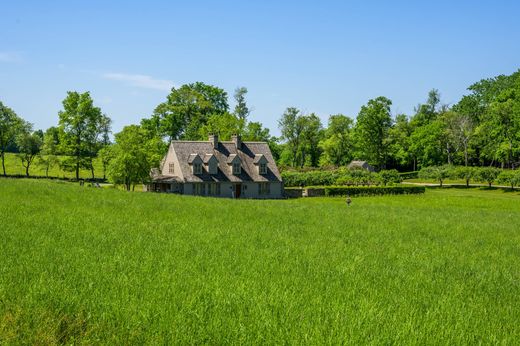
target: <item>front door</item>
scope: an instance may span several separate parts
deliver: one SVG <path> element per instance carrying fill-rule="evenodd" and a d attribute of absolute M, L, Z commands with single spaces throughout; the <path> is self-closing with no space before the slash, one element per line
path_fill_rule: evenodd
<path fill-rule="evenodd" d="M 235 198 L 240 198 L 241 194 L 241 184 L 236 184 L 235 187 Z"/>

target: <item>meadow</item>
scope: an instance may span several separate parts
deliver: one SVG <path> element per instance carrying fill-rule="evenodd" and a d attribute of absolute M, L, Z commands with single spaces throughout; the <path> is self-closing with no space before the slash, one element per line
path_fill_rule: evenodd
<path fill-rule="evenodd" d="M 20 158 L 15 153 L 5 153 L 5 157 L 6 175 L 25 175 L 25 168 L 22 164 Z M 56 164 L 49 169 L 48 177 L 67 178 L 75 178 L 75 171 L 66 171 Z M 46 168 L 38 164 L 38 158 L 36 158 L 32 165 L 31 163 L 29 174 L 32 176 L 46 177 Z M 97 157 L 94 161 L 94 173 L 96 178 L 103 178 L 103 169 L 101 161 Z M 80 178 L 85 179 L 90 179 L 92 176 L 91 171 L 87 169 L 80 169 Z M 3 174 L 3 172 L 0 161 L 0 174 Z"/>
<path fill-rule="evenodd" d="M 315 198 L 265 201 L 220 199 L 145 193 L 131 193 L 117 190 L 81 187 L 77 184 L 19 179 L 0 179 L 0 344 L 353 344 L 515 344 L 520 338 L 520 193 L 471 189 L 432 189 L 421 195 L 358 197 L 348 209 L 343 198 Z"/>

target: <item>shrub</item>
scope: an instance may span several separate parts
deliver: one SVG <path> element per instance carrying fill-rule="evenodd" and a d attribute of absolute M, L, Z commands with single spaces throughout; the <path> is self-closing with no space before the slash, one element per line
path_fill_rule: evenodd
<path fill-rule="evenodd" d="M 402 182 L 403 179 L 404 180 L 411 179 L 415 179 L 419 177 L 419 171 L 415 171 L 411 172 L 407 172 L 399 173 Z"/>
<path fill-rule="evenodd" d="M 471 179 L 475 178 L 477 174 L 477 168 L 473 167 L 464 166 L 460 166 L 455 168 L 454 168 L 452 172 L 452 177 L 456 179 L 462 179 L 466 182 L 466 186 L 469 187 L 469 182 L 470 184 Z"/>
<path fill-rule="evenodd" d="M 516 186 L 520 185 L 520 171 L 508 170 L 504 170 L 497 176 L 497 181 L 502 184 L 507 185 L 511 187 L 513 190 L 515 185 Z"/>
<path fill-rule="evenodd" d="M 324 188 L 325 192 L 325 196 L 365 196 L 388 195 L 411 194 L 420 194 L 425 192 L 425 186 L 390 186 L 368 187 L 356 187 L 334 186 Z"/>
<path fill-rule="evenodd" d="M 379 174 L 379 178 L 381 183 L 386 186 L 388 184 L 397 184 L 401 182 L 401 177 L 398 172 L 397 170 L 393 169 L 391 170 L 383 170 L 378 173 Z"/>
<path fill-rule="evenodd" d="M 485 182 L 489 184 L 490 188 L 492 184 L 497 178 L 500 174 L 501 170 L 499 168 L 493 167 L 482 167 L 477 170 L 476 178 L 477 177 L 478 182 Z"/>
<path fill-rule="evenodd" d="M 430 179 L 437 180 L 442 188 L 443 182 L 443 181 L 449 177 L 451 172 L 453 168 L 452 167 L 447 165 L 442 165 L 444 166 L 435 166 L 425 167 L 421 169 L 419 173 L 419 177 L 423 179 Z"/>

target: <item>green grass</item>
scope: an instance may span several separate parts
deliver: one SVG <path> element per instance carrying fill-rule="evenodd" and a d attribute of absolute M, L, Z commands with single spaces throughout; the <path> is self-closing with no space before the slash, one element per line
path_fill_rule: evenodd
<path fill-rule="evenodd" d="M 93 189 L 71 184 L 45 181 L 0 179 L 0 344 L 245 344 L 480 344 L 516 344 L 520 338 L 520 193 L 514 192 L 447 189 L 428 190 L 424 195 L 355 198 L 348 209 L 343 198 L 316 198 L 271 201 L 235 200 L 124 192 L 113 189 Z"/>
<path fill-rule="evenodd" d="M 6 174 L 11 175 L 25 175 L 25 168 L 17 154 L 11 153 L 6 153 L 5 156 Z M 49 177 L 68 178 L 75 178 L 75 172 L 68 172 L 61 169 L 58 165 L 54 165 L 49 171 Z M 46 175 L 45 168 L 38 164 L 38 159 L 34 159 L 36 160 L 31 164 L 29 172 L 30 176 L 39 176 L 43 177 Z M 97 159 L 94 159 L 94 171 L 96 178 L 103 178 L 103 170 L 101 161 Z M 92 177 L 90 170 L 80 169 L 80 178 L 87 179 Z M 0 160 L 0 175 L 4 174 L 3 173 Z"/>

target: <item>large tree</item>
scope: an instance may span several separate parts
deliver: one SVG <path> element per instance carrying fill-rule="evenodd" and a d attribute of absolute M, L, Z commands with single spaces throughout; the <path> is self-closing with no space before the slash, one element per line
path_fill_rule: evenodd
<path fill-rule="evenodd" d="M 240 87 L 235 90 L 234 97 L 236 104 L 234 111 L 234 113 L 239 119 L 246 120 L 250 113 L 250 110 L 245 100 L 245 96 L 248 92 L 247 88 L 243 87 Z"/>
<path fill-rule="evenodd" d="M 29 172 L 31 165 L 36 157 L 40 152 L 43 142 L 43 138 L 40 132 L 23 131 L 17 135 L 16 141 L 19 151 L 18 157 L 21 159 L 22 165 L 25 169 L 26 176 L 29 177 Z"/>
<path fill-rule="evenodd" d="M 79 179 L 79 175 L 80 167 L 90 167 L 93 153 L 99 133 L 100 125 L 103 117 L 100 108 L 94 106 L 92 99 L 89 92 L 81 93 L 74 91 L 69 91 L 63 102 L 63 110 L 59 112 L 59 124 L 61 136 L 60 141 L 61 149 L 63 153 L 70 156 L 75 171 L 76 179 Z"/>
<path fill-rule="evenodd" d="M 129 191 L 134 184 L 147 182 L 150 176 L 150 171 L 152 167 L 157 167 L 164 153 L 163 148 L 163 144 L 157 137 L 150 137 L 148 132 L 137 125 L 131 125 L 123 128 L 123 130 L 115 135 L 115 143 L 110 148 L 111 153 L 103 153 L 111 157 L 107 172 L 110 180 L 114 183 L 119 184 L 123 184 Z"/>
<path fill-rule="evenodd" d="M 298 118 L 301 116 L 300 111 L 294 107 L 290 107 L 286 109 L 278 123 L 279 128 L 281 132 L 281 137 L 285 142 L 286 161 L 294 167 L 297 166 L 298 160 L 298 155 L 303 129 L 301 122 L 298 122 Z"/>
<path fill-rule="evenodd" d="M 5 153 L 9 145 L 13 144 L 16 140 L 17 136 L 25 131 L 29 131 L 30 124 L 19 117 L 16 114 L 11 108 L 7 107 L 0 101 L 0 155 L 2 162 L 3 175 L 6 176 L 5 161 Z"/>
<path fill-rule="evenodd" d="M 324 153 L 321 157 L 321 165 L 332 165 L 339 166 L 348 164 L 352 160 L 353 156 L 352 150 L 353 146 L 352 132 L 353 120 L 345 115 L 339 114 L 335 115 L 330 115 L 328 122 L 328 127 L 324 133 L 324 138 L 320 143 L 320 147 Z"/>
<path fill-rule="evenodd" d="M 51 127 L 46 130 L 43 136 L 43 141 L 39 157 L 38 164 L 44 168 L 46 177 L 50 176 L 49 175 L 49 170 L 59 162 L 58 158 L 59 134 L 59 130 L 55 127 Z"/>
<path fill-rule="evenodd" d="M 387 144 L 389 131 L 392 125 L 392 120 L 390 110 L 392 102 L 388 99 L 384 97 L 379 97 L 368 101 L 367 105 L 362 106 L 357 118 L 356 128 L 358 145 L 360 149 L 359 152 L 364 156 L 359 158 L 365 159 L 375 166 L 381 169 L 385 168 L 388 152 Z"/>
<path fill-rule="evenodd" d="M 181 139 L 196 140 L 200 139 L 200 130 L 207 122 L 211 115 L 222 115 L 229 110 L 227 99 L 227 94 L 223 89 L 200 82 L 183 85 L 179 89 L 173 88 L 168 96 L 166 101 L 158 105 L 155 110 L 153 117 L 159 118 L 160 131 L 162 136 L 167 137 L 170 141 L 176 139 Z"/>

